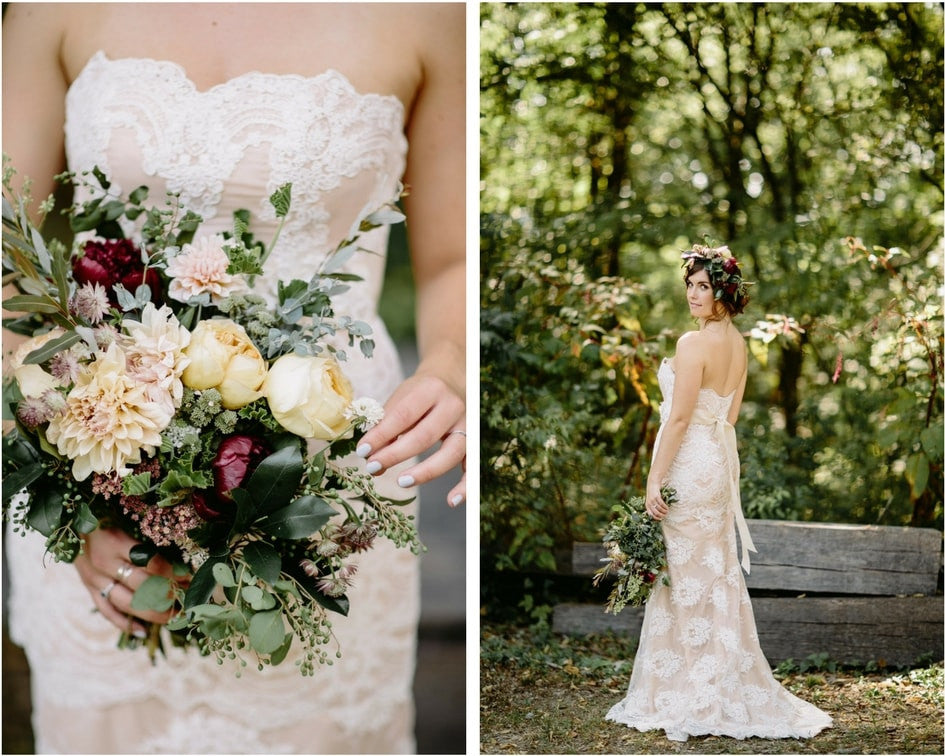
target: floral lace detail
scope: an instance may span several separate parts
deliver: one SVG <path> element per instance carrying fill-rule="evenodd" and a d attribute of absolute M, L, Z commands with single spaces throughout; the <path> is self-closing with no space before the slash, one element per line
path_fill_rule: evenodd
<path fill-rule="evenodd" d="M 789 693 L 775 680 L 759 645 L 749 598 L 738 559 L 727 475 L 732 468 L 714 430 L 709 426 L 691 422 L 668 474 L 668 484 L 675 487 L 679 498 L 663 522 L 670 587 L 656 586 L 647 604 L 641 639 L 626 697 L 610 709 L 607 719 L 644 731 L 662 728 L 671 740 L 685 741 L 691 735 L 723 735 L 741 739 L 754 736 L 770 738 L 809 737 L 832 724 L 830 716 Z M 722 397 L 711 390 L 701 389 L 696 403 L 701 417 L 726 418 L 733 396 Z M 665 401 L 660 409 L 664 423 L 670 414 L 674 377 L 668 362 L 664 361 L 658 376 Z"/>
<path fill-rule="evenodd" d="M 332 621 L 343 653 L 342 662 L 318 670 L 314 678 L 301 678 L 290 657 L 280 666 L 258 672 L 251 666 L 236 680 L 235 668 L 173 647 L 152 667 L 146 654 L 117 650 L 117 630 L 92 610 L 93 604 L 73 565 L 44 564 L 43 538 L 8 536 L 4 544 L 10 569 L 10 634 L 26 648 L 31 666 L 37 741 L 46 751 L 69 751 L 81 746 L 87 752 L 406 752 L 412 750 L 412 682 L 419 601 L 418 559 L 408 551 L 382 546 L 362 556 L 350 614 Z M 111 59 L 97 52 L 72 84 L 66 100 L 66 145 L 70 170 L 83 171 L 99 165 L 120 192 L 146 184 L 157 202 L 165 190 L 179 192 L 185 206 L 203 215 L 207 234 L 231 229 L 234 210 L 249 209 L 253 234 L 267 243 L 276 224 L 265 198 L 282 183 L 292 181 L 292 210 L 256 290 L 272 296 L 277 279 L 309 277 L 361 217 L 394 197 L 405 163 L 404 108 L 395 97 L 357 93 L 344 76 L 332 70 L 315 77 L 247 73 L 202 93 L 176 63 L 143 59 Z M 377 254 L 356 254 L 343 270 L 364 278 L 336 300 L 338 311 L 366 321 L 374 329 L 375 351 L 370 361 L 350 352 L 344 370 L 358 393 L 384 402 L 402 378 L 396 350 L 375 310 L 384 278 L 386 234 L 379 230 L 361 237 L 362 246 Z M 377 480 L 380 493 L 402 498 L 395 468 Z"/>

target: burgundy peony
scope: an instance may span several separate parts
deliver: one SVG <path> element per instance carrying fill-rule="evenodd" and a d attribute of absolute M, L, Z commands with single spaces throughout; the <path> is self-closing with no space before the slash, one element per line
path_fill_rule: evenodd
<path fill-rule="evenodd" d="M 268 447 L 258 438 L 242 435 L 234 435 L 227 438 L 222 442 L 212 463 L 214 478 L 214 490 L 219 501 L 230 501 L 229 491 L 241 485 L 245 479 L 249 477 L 263 459 L 270 454 Z"/>
<path fill-rule="evenodd" d="M 150 268 L 145 270 L 140 250 L 129 239 L 90 241 L 84 245 L 84 255 L 72 261 L 73 274 L 78 284 L 97 283 L 104 287 L 112 304 L 116 305 L 118 301 L 112 287 L 120 282 L 131 294 L 143 283 L 147 283 L 151 290 L 152 301 L 159 302 L 162 294 L 161 283 L 157 270 Z"/>
<path fill-rule="evenodd" d="M 723 265 L 723 269 L 726 273 L 731 274 L 736 273 L 738 268 L 737 261 L 735 257 L 731 257 L 724 260 Z"/>

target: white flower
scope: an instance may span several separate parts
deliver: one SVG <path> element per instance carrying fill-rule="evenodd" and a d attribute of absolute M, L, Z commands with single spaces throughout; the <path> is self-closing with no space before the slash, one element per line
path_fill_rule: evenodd
<path fill-rule="evenodd" d="M 178 301 L 185 302 L 203 293 L 209 293 L 213 302 L 217 303 L 233 293 L 244 292 L 247 288 L 242 276 L 232 275 L 226 272 L 230 260 L 224 250 L 225 239 L 221 234 L 200 237 L 192 243 L 183 245 L 179 253 L 168 261 L 166 272 L 171 279 L 167 295 Z"/>
<path fill-rule="evenodd" d="M 46 371 L 38 364 L 23 364 L 26 357 L 33 351 L 41 347 L 52 339 L 62 336 L 65 332 L 61 329 L 55 328 L 46 333 L 31 338 L 19 345 L 6 366 L 12 371 L 20 391 L 24 397 L 38 397 L 42 395 L 48 390 L 56 388 L 59 384 L 55 377 Z"/>
<path fill-rule="evenodd" d="M 344 412 L 344 417 L 350 421 L 355 422 L 358 429 L 364 431 L 368 430 L 378 424 L 384 418 L 384 411 L 382 405 L 373 398 L 363 397 L 354 400 Z"/>
<path fill-rule="evenodd" d="M 122 475 L 130 473 L 129 464 L 141 462 L 141 451 L 152 453 L 161 442 L 161 432 L 173 418 L 162 403 L 156 403 L 150 398 L 147 386 L 131 378 L 127 373 L 125 355 L 114 343 L 105 354 L 101 355 L 80 375 L 77 383 L 67 397 L 65 412 L 51 421 L 46 433 L 47 439 L 57 446 L 60 453 L 73 460 L 73 475 L 78 480 L 84 480 L 93 472 L 106 474 L 115 471 Z"/>
<path fill-rule="evenodd" d="M 149 302 L 142 311 L 140 322 L 126 319 L 122 325 L 128 336 L 121 341 L 126 357 L 127 370 L 130 377 L 153 388 L 151 392 L 154 401 L 171 400 L 170 413 L 181 404 L 183 393 L 181 375 L 190 362 L 184 351 L 190 342 L 191 333 L 180 324 L 169 307 L 164 306 L 159 309 Z"/>
<path fill-rule="evenodd" d="M 282 426 L 291 432 L 303 437 L 333 440 L 346 430 L 348 423 L 345 414 L 353 398 L 352 386 L 341 370 L 337 362 L 328 357 L 287 354 L 278 358 L 271 367 L 262 389 L 273 415 Z"/>

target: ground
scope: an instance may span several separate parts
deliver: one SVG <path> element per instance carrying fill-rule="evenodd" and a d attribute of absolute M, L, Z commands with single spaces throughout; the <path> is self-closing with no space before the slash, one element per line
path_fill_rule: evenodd
<path fill-rule="evenodd" d="M 670 742 L 661 732 L 642 733 L 603 720 L 608 709 L 623 697 L 632 665 L 633 643 L 610 636 L 571 637 L 554 635 L 543 629 L 482 625 L 480 723 L 480 749 L 483 754 L 528 753 L 636 753 L 747 753 L 762 754 L 811 753 L 851 754 L 856 753 L 942 754 L 943 750 L 943 667 L 941 663 L 908 670 L 839 669 L 827 660 L 820 660 L 820 669 L 805 669 L 811 662 L 781 665 L 775 674 L 790 691 L 827 711 L 834 719 L 834 727 L 809 740 L 771 740 L 755 738 L 742 741 L 718 737 L 691 738 L 685 743 Z"/>

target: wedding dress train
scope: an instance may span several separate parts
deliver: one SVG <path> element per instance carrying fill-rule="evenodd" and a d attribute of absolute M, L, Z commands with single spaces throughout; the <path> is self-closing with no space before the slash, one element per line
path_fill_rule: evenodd
<path fill-rule="evenodd" d="M 4 543 L 10 572 L 10 633 L 29 655 L 33 690 L 33 718 L 37 752 L 86 753 L 385 753 L 414 750 L 412 686 L 419 601 L 417 556 L 385 543 L 362 556 L 348 616 L 332 620 L 343 658 L 303 679 L 291 660 L 258 673 L 252 666 L 237 680 L 234 667 L 172 647 L 152 666 L 145 652 L 116 649 L 118 630 L 98 614 L 73 565 L 44 562 L 43 538 L 7 536 Z M 268 243 L 277 224 L 267 197 L 284 182 L 292 182 L 292 208 L 257 290 L 272 295 L 276 279 L 307 278 L 361 217 L 394 198 L 405 165 L 404 107 L 396 97 L 358 93 L 343 75 L 332 70 L 315 77 L 250 73 L 200 92 L 178 64 L 148 59 L 111 59 L 97 52 L 72 84 L 66 99 L 66 145 L 69 168 L 76 172 L 99 166 L 124 195 L 142 184 L 150 187 L 149 203 L 162 204 L 165 191 L 179 192 L 183 205 L 203 216 L 202 233 L 232 230 L 233 210 L 249 209 L 255 238 Z M 364 278 L 336 300 L 337 311 L 370 323 L 376 348 L 370 361 L 350 350 L 344 369 L 358 394 L 385 401 L 402 378 L 396 350 L 375 310 L 384 276 L 387 231 L 379 228 L 362 237 L 361 244 L 377 254 L 358 253 L 344 269 Z M 403 498 L 395 468 L 380 479 L 378 490 L 395 498 Z"/>
<path fill-rule="evenodd" d="M 657 581 L 647 603 L 639 644 L 626 697 L 610 709 L 606 719 L 644 731 L 662 728 L 670 739 L 684 741 L 691 735 L 722 735 L 736 738 L 759 737 L 767 738 L 810 737 L 833 723 L 829 715 L 791 694 L 775 680 L 760 647 L 749 598 L 736 549 L 736 524 L 741 534 L 745 565 L 750 544 L 738 496 L 738 463 L 733 429 L 726 420 L 734 394 L 723 397 L 710 389 L 701 389 L 691 421 L 668 474 L 668 484 L 676 489 L 678 501 L 672 504 L 663 522 L 670 585 Z M 664 360 L 657 376 L 665 400 L 661 406 L 661 421 L 667 422 L 670 412 L 675 375 L 668 360 Z"/>

